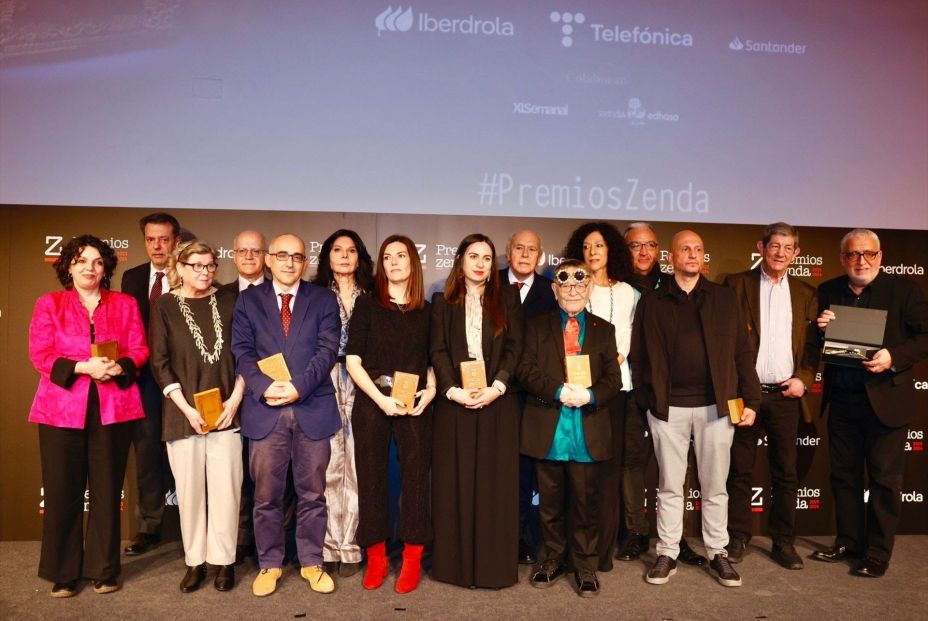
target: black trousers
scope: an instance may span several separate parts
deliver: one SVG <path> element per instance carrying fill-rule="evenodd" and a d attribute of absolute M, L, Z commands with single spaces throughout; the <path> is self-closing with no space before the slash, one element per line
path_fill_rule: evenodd
<path fill-rule="evenodd" d="M 634 398 L 634 390 L 627 393 L 622 474 L 622 492 L 626 529 L 630 533 L 647 535 L 650 530 L 649 523 L 645 510 L 645 472 L 647 465 L 653 454 L 653 443 L 650 437 L 646 414 L 639 407 Z"/>
<path fill-rule="evenodd" d="M 115 580 L 120 572 L 120 508 L 123 481 L 134 422 L 119 423 L 103 426 L 100 421 L 98 396 L 95 389 L 91 389 L 85 429 L 71 429 L 39 424 L 39 440 L 44 492 L 44 510 L 43 535 L 38 576 L 54 582 L 67 582 L 83 578 L 95 580 Z M 85 491 L 89 487 L 87 532 L 84 538 L 84 517 Z"/>
<path fill-rule="evenodd" d="M 431 525 L 429 475 L 431 465 L 432 433 L 432 409 L 428 408 L 419 416 L 387 416 L 360 389 L 356 395 L 352 417 L 352 430 L 355 435 L 355 454 L 358 483 L 359 522 L 356 538 L 358 545 L 365 548 L 390 538 L 389 484 L 388 469 L 390 439 L 394 437 L 400 467 L 401 505 L 398 536 L 404 543 L 423 545 L 431 542 L 433 533 Z"/>
<path fill-rule="evenodd" d="M 539 515 L 544 542 L 537 556 L 540 563 L 550 560 L 568 564 L 570 569 L 584 569 L 596 571 L 600 563 L 598 550 L 601 534 L 599 524 L 601 493 L 600 495 L 601 469 L 607 462 L 586 463 L 536 460 L 536 471 L 540 498 Z"/>
<path fill-rule="evenodd" d="M 599 571 L 610 571 L 613 567 L 613 558 L 618 538 L 621 514 L 621 489 L 623 474 L 623 466 L 622 451 L 624 443 L 626 410 L 626 392 L 621 392 L 608 404 L 612 426 L 612 459 L 601 462 L 597 470 L 601 497 L 599 505 L 599 536 L 597 545 L 599 558 L 598 567 Z"/>
<path fill-rule="evenodd" d="M 138 495 L 136 514 L 139 532 L 152 535 L 160 535 L 167 490 L 173 488 L 173 479 L 164 444 L 161 439 L 162 431 L 162 410 L 163 396 L 151 373 L 150 368 L 146 365 L 141 371 L 138 382 L 146 418 L 135 421 L 132 439 L 136 458 L 136 479 Z"/>
<path fill-rule="evenodd" d="M 837 528 L 836 544 L 877 559 L 887 561 L 891 558 L 895 536 L 901 512 L 901 493 L 904 471 L 904 447 L 906 439 L 906 427 L 893 428 L 883 425 L 874 412 L 865 393 L 833 394 L 830 398 L 828 427 L 830 443 L 831 483 L 834 497 Z M 869 502 L 864 501 L 865 471 L 869 488 Z"/>
<path fill-rule="evenodd" d="M 731 450 L 731 462 L 727 485 L 729 497 L 728 512 L 728 529 L 731 536 L 739 538 L 746 542 L 750 540 L 752 528 L 752 514 L 751 509 L 753 473 L 759 438 L 766 432 L 768 447 L 768 458 L 773 491 L 770 513 L 769 532 L 774 544 L 791 544 L 794 539 L 797 488 L 798 484 L 796 439 L 801 412 L 801 401 L 797 399 L 783 397 L 781 393 L 763 394 L 760 410 L 754 425 L 747 427 L 736 427 Z"/>

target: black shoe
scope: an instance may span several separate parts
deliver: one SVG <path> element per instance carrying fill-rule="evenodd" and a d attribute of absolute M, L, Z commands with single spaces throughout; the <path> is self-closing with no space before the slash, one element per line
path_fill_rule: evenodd
<path fill-rule="evenodd" d="M 142 555 L 157 546 L 160 542 L 160 537 L 161 536 L 143 533 L 138 533 L 136 537 L 131 544 L 124 549 L 124 553 L 128 556 Z"/>
<path fill-rule="evenodd" d="M 241 565 L 247 558 L 255 556 L 256 551 L 254 544 L 246 544 L 244 545 L 237 545 L 236 550 L 235 565 Z"/>
<path fill-rule="evenodd" d="M 638 560 L 640 556 L 648 551 L 649 547 L 649 537 L 647 534 L 629 533 L 621 549 L 615 553 L 615 559 L 622 561 L 633 561 Z"/>
<path fill-rule="evenodd" d="M 667 583 L 674 574 L 675 576 L 677 561 L 665 555 L 659 555 L 654 565 L 647 573 L 645 579 L 650 584 L 660 585 Z"/>
<path fill-rule="evenodd" d="M 359 572 L 361 568 L 361 563 L 351 563 L 341 562 L 338 569 L 338 576 L 345 578 L 352 576 Z"/>
<path fill-rule="evenodd" d="M 878 578 L 884 575 L 890 562 L 870 557 L 865 557 L 858 567 L 853 572 L 854 575 L 865 577 Z"/>
<path fill-rule="evenodd" d="M 574 575 L 578 590 L 578 594 L 582 597 L 593 597 L 599 594 L 599 583 L 594 571 L 587 569 L 574 570 Z"/>
<path fill-rule="evenodd" d="M 549 560 L 536 567 L 530 579 L 530 583 L 533 587 L 540 588 L 545 588 L 549 587 L 553 584 L 562 576 L 566 573 L 566 566 L 555 560 Z"/>
<path fill-rule="evenodd" d="M 739 587 L 743 584 L 741 578 L 737 571 L 733 568 L 728 558 L 720 554 L 716 554 L 709 564 L 710 574 L 714 575 L 719 583 L 727 587 Z"/>
<path fill-rule="evenodd" d="M 55 583 L 51 591 L 51 597 L 56 598 L 68 598 L 77 594 L 77 580 L 72 581 Z"/>
<path fill-rule="evenodd" d="M 93 582 L 93 589 L 96 594 L 103 594 L 110 593 L 119 590 L 119 585 L 116 579 L 112 579 L 108 580 L 97 580 Z"/>
<path fill-rule="evenodd" d="M 778 564 L 786 569 L 793 570 L 799 570 L 803 569 L 804 565 L 802 560 L 791 543 L 774 544 L 771 552 L 771 556 Z"/>
<path fill-rule="evenodd" d="M 677 559 L 678 561 L 691 566 L 704 567 L 708 562 L 707 558 L 695 552 L 689 545 L 685 538 L 681 538 L 679 545 L 679 553 Z"/>
<path fill-rule="evenodd" d="M 340 565 L 339 561 L 324 561 L 322 564 L 324 571 L 330 575 L 337 575 Z"/>
<path fill-rule="evenodd" d="M 731 536 L 728 545 L 724 546 L 728 554 L 728 558 L 731 563 L 740 563 L 745 555 L 747 543 L 744 539 L 736 536 Z"/>
<path fill-rule="evenodd" d="M 518 563 L 522 565 L 532 565 L 536 563 L 536 556 L 533 547 L 524 539 L 520 539 L 519 544 Z"/>
<path fill-rule="evenodd" d="M 214 586 L 217 591 L 223 592 L 232 590 L 235 584 L 235 580 L 234 565 L 226 565 L 224 566 L 220 566 L 216 575 L 214 582 Z"/>
<path fill-rule="evenodd" d="M 853 552 L 846 546 L 834 546 L 823 551 L 817 551 L 812 553 L 810 557 L 814 560 L 831 563 L 835 563 L 851 559 L 855 559 L 860 556 Z"/>
<path fill-rule="evenodd" d="M 196 566 L 188 566 L 185 575 L 180 584 L 180 590 L 184 593 L 188 593 L 196 591 L 199 588 L 206 577 L 206 563 Z"/>

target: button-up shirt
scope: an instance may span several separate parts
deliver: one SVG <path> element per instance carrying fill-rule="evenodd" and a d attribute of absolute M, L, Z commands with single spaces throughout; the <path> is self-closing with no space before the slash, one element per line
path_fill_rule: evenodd
<path fill-rule="evenodd" d="M 756 364 L 756 370 L 761 383 L 769 384 L 780 383 L 793 376 L 792 325 L 792 312 L 790 292 L 787 274 L 774 282 L 761 267 L 760 274 L 760 329 L 759 349 Z"/>

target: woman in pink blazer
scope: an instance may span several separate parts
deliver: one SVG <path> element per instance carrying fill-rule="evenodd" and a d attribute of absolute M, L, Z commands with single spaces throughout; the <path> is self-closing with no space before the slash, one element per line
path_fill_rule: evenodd
<path fill-rule="evenodd" d="M 136 381 L 137 369 L 146 362 L 149 352 L 137 302 L 130 296 L 108 290 L 118 260 L 109 245 L 94 236 L 83 235 L 68 241 L 54 267 L 64 290 L 46 294 L 37 301 L 29 329 L 29 357 L 41 377 L 28 420 L 38 424 L 44 492 L 44 524 L 39 576 L 54 582 L 52 597 L 70 597 L 76 593 L 79 578 L 91 579 L 95 593 L 107 593 L 118 590 L 120 530 L 120 508 L 122 485 L 134 421 L 144 417 Z M 89 518 L 85 540 L 83 533 L 83 516 L 85 509 L 85 489 L 89 489 Z M 92 343 L 102 349 L 115 347 L 116 354 L 92 353 Z"/>

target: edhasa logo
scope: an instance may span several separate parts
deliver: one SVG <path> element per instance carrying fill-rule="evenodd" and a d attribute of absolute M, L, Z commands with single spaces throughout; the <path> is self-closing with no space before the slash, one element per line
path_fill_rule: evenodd
<path fill-rule="evenodd" d="M 413 13 L 410 5 L 404 12 L 401 5 L 394 10 L 392 5 L 376 17 L 375 21 L 375 25 L 378 30 L 378 37 L 385 30 L 396 32 L 405 32 L 410 30 L 413 24 Z"/>

